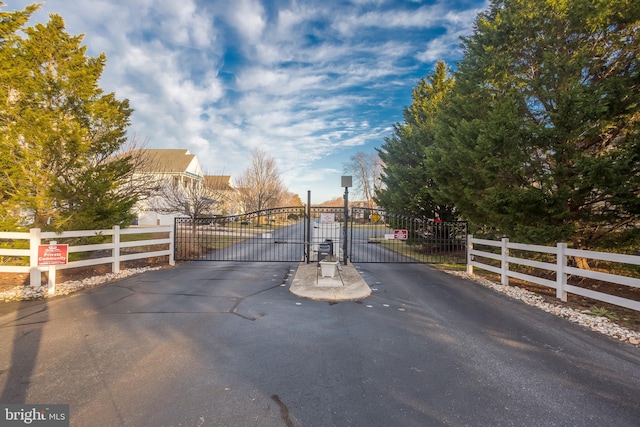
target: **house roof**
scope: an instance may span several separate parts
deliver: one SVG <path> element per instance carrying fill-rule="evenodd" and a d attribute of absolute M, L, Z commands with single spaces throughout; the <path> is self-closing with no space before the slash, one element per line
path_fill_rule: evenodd
<path fill-rule="evenodd" d="M 230 182 L 231 177 L 227 175 L 206 175 L 204 178 L 206 186 L 212 189 L 217 190 L 234 190 Z"/>
<path fill-rule="evenodd" d="M 139 172 L 148 173 L 182 173 L 194 171 L 199 171 L 200 169 L 196 156 L 192 154 L 186 149 L 141 149 L 140 151 L 145 160 L 141 166 Z"/>

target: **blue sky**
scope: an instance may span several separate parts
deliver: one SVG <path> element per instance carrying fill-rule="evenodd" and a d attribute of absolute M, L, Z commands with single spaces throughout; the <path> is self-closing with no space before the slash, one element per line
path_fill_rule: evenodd
<path fill-rule="evenodd" d="M 119 99 L 127 98 L 135 110 L 129 132 L 149 148 L 185 148 L 196 154 L 206 174 L 236 175 L 248 166 L 248 152 L 256 146 L 276 158 L 285 184 L 305 202 L 308 189 L 312 191 L 312 204 L 342 196 L 340 177 L 350 156 L 359 151 L 371 152 L 390 136 L 393 124 L 402 121 L 402 109 L 411 103 L 411 91 L 418 80 L 433 71 L 436 61 L 442 59 L 451 65 L 462 57 L 459 36 L 470 35 L 475 16 L 489 5 L 487 0 L 402 1 L 398 0 L 208 0 L 46 0 L 30 23 L 45 22 L 51 12 L 62 16 L 71 35 L 84 34 L 89 56 L 104 52 L 108 60 L 100 83 L 105 92 L 115 92 Z M 34 2 L 5 0 L 4 11 L 19 9 Z"/>

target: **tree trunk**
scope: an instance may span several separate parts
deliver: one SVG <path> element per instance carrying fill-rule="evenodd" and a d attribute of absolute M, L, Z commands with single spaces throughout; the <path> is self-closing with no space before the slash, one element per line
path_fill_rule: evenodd
<path fill-rule="evenodd" d="M 574 258 L 576 265 L 577 268 L 585 270 L 591 270 L 587 258 L 581 257 L 574 257 Z"/>

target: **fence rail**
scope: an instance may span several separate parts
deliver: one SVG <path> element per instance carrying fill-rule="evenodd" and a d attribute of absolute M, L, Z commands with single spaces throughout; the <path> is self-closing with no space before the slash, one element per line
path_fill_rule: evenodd
<path fill-rule="evenodd" d="M 500 275 L 502 284 L 507 286 L 510 278 L 518 279 L 555 289 L 557 298 L 566 301 L 569 293 L 620 306 L 634 310 L 640 311 L 640 302 L 625 298 L 568 284 L 568 276 L 576 276 L 640 289 L 640 278 L 613 274 L 570 266 L 569 260 L 576 258 L 590 259 L 630 265 L 640 266 L 640 256 L 629 255 L 571 249 L 567 248 L 567 243 L 558 243 L 556 247 L 511 243 L 506 237 L 499 241 L 477 239 L 468 234 L 467 272 L 472 275 L 474 266 Z M 555 280 L 515 271 L 511 268 L 513 264 L 534 268 L 555 273 Z M 509 250 L 546 254 L 555 258 L 555 262 L 541 261 L 535 259 L 512 256 Z M 479 259 L 484 259 L 497 261 L 494 265 L 483 262 Z M 480 250 L 478 246 L 500 249 L 492 252 L 488 249 Z"/>
<path fill-rule="evenodd" d="M 28 258 L 28 265 L 12 265 L 0 264 L 0 272 L 7 273 L 30 273 L 30 286 L 41 286 L 41 273 L 48 270 L 48 266 L 38 266 L 38 246 L 54 241 L 65 243 L 59 240 L 77 238 L 85 238 L 101 236 L 111 236 L 109 243 L 85 244 L 73 244 L 68 246 L 68 253 L 83 253 L 95 251 L 108 251 L 111 255 L 81 260 L 71 261 L 65 264 L 55 266 L 57 270 L 104 264 L 112 264 L 112 273 L 118 273 L 121 267 L 121 263 L 125 261 L 163 256 L 169 256 L 169 265 L 174 265 L 174 249 L 173 226 L 164 226 L 140 228 L 136 227 L 122 229 L 116 225 L 111 229 L 97 230 L 66 231 L 61 233 L 51 232 L 42 232 L 39 228 L 32 229 L 28 232 L 0 232 L 0 243 L 7 244 L 12 244 L 16 241 L 26 241 L 27 248 L 0 248 L 0 257 Z M 168 233 L 168 237 L 163 238 L 126 241 L 122 241 L 122 236 L 158 233 Z M 131 248 L 151 246 L 166 245 L 167 249 L 130 253 L 122 253 L 122 248 Z"/>

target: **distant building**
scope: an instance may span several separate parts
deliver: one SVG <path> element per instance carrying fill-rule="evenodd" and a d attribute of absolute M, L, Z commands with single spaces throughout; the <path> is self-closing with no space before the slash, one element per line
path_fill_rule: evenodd
<path fill-rule="evenodd" d="M 140 149 L 143 160 L 140 167 L 135 173 L 146 177 L 145 181 L 170 182 L 183 186 L 193 185 L 194 182 L 204 181 L 204 176 L 198 158 L 186 149 Z M 140 203 L 134 208 L 137 215 L 137 225 L 171 225 L 179 214 L 172 214 L 160 213 L 153 210 L 154 205 L 160 196 L 155 196 Z"/>
<path fill-rule="evenodd" d="M 204 180 L 206 188 L 211 192 L 211 197 L 220 201 L 215 212 L 212 213 L 215 215 L 221 215 L 223 216 L 236 215 L 242 212 L 239 201 L 238 190 L 234 188 L 231 182 L 231 176 L 227 175 L 205 175 Z"/>
<path fill-rule="evenodd" d="M 222 216 L 237 215 L 242 212 L 239 203 L 238 191 L 233 187 L 230 175 L 204 175 L 196 155 L 192 154 L 186 149 L 142 149 L 140 165 L 136 173 L 139 178 L 150 184 L 156 183 L 158 187 L 164 185 L 173 184 L 186 188 L 200 183 L 204 185 L 204 192 L 203 196 L 214 202 L 207 215 L 218 215 Z M 183 216 L 179 213 L 171 213 L 157 212 L 153 206 L 163 206 L 161 193 L 147 200 L 139 202 L 135 209 L 138 225 L 169 225 L 174 223 L 174 219 L 178 216 Z"/>

